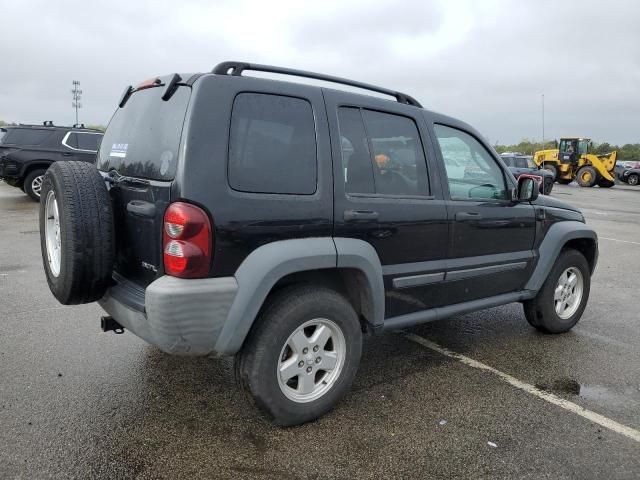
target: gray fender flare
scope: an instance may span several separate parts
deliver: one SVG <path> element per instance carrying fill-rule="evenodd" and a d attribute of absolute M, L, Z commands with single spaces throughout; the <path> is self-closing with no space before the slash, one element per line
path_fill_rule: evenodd
<path fill-rule="evenodd" d="M 214 350 L 221 355 L 233 355 L 239 351 L 269 292 L 280 279 L 289 274 L 304 271 L 335 268 L 354 268 L 362 271 L 367 279 L 367 283 L 376 282 L 380 285 L 369 287 L 373 293 L 373 301 L 377 303 L 374 309 L 377 321 L 383 322 L 384 314 L 384 290 L 382 282 L 382 270 L 375 250 L 366 242 L 353 239 L 334 239 L 329 237 L 284 240 L 269 243 L 254 250 L 242 263 L 235 274 L 238 290 L 216 343 Z"/>
<path fill-rule="evenodd" d="M 381 263 L 377 253 L 371 245 L 363 240 L 335 237 L 334 240 L 337 253 L 337 267 L 358 270 L 364 275 L 358 285 L 358 290 L 361 296 L 361 301 L 364 316 L 374 329 L 382 327 L 384 323 L 385 311 L 385 293 Z"/>
<path fill-rule="evenodd" d="M 538 250 L 539 258 L 533 273 L 525 286 L 525 290 L 529 290 L 534 296 L 541 289 L 560 253 L 565 244 L 571 240 L 580 239 L 585 239 L 593 241 L 597 245 L 597 235 L 595 231 L 582 222 L 574 221 L 562 221 L 552 225 L 546 234 Z M 594 269 L 597 259 L 597 247 L 594 262 Z"/>

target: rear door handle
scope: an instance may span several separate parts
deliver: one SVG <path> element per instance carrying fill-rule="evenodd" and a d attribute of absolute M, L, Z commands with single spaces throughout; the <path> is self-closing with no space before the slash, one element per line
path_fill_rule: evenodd
<path fill-rule="evenodd" d="M 475 212 L 457 212 L 455 215 L 455 219 L 456 221 L 469 220 L 481 220 L 483 216 L 479 213 Z"/>
<path fill-rule="evenodd" d="M 344 221 L 367 220 L 374 220 L 378 219 L 379 214 L 377 212 L 369 210 L 345 210 L 344 213 Z"/>
<path fill-rule="evenodd" d="M 73 154 L 69 152 L 63 152 L 62 155 L 65 156 L 72 156 Z"/>

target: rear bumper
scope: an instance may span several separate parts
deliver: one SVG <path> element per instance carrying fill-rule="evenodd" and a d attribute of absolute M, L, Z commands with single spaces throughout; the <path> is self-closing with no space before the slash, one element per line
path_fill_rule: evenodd
<path fill-rule="evenodd" d="M 234 277 L 213 278 L 190 280 L 164 276 L 151 283 L 147 288 L 144 295 L 144 308 L 134 302 L 129 302 L 115 291 L 116 287 L 110 289 L 98 303 L 110 315 L 121 325 L 149 343 L 157 346 L 162 350 L 171 354 L 194 355 L 206 355 L 215 353 L 215 346 L 237 292 L 238 285 Z"/>

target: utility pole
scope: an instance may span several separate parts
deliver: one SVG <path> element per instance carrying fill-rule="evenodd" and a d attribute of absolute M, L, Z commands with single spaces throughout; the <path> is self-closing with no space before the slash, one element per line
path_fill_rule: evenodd
<path fill-rule="evenodd" d="M 542 148 L 544 151 L 545 147 L 545 120 L 544 101 L 544 92 L 541 96 L 542 104 Z"/>
<path fill-rule="evenodd" d="M 75 108 L 75 125 L 79 124 L 78 115 L 78 108 L 82 108 L 81 99 L 82 90 L 79 88 L 80 82 L 74 79 L 72 83 L 73 84 L 73 88 L 71 91 L 73 98 L 72 107 Z"/>

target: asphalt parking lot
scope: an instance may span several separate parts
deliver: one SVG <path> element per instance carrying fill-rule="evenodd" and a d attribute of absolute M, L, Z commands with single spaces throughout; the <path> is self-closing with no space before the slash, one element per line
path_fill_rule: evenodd
<path fill-rule="evenodd" d="M 131 334 L 117 335 L 99 332 L 100 308 L 95 305 L 63 307 L 50 295 L 41 266 L 36 205 L 18 190 L 0 183 L 0 478 L 292 478 L 311 479 L 352 478 L 640 478 L 640 314 L 638 310 L 640 279 L 640 188 L 585 189 L 556 185 L 552 196 L 579 205 L 600 236 L 600 258 L 585 316 L 572 332 L 557 336 L 541 335 L 527 325 L 518 303 L 367 340 L 359 373 L 352 391 L 333 413 L 309 425 L 287 429 L 274 428 L 256 415 L 234 384 L 231 360 L 169 357 Z"/>

